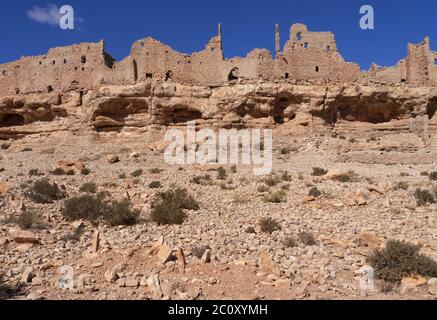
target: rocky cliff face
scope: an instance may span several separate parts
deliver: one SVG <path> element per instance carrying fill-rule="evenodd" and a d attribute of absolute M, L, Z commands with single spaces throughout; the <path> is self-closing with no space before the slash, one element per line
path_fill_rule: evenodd
<path fill-rule="evenodd" d="M 241 83 L 216 87 L 186 86 L 174 83 L 157 83 L 147 82 L 129 86 L 113 86 L 101 87 L 89 92 L 74 92 L 5 97 L 0 98 L 0 138 L 12 138 L 34 133 L 68 130 L 87 132 L 91 130 L 96 132 L 117 131 L 132 131 L 153 125 L 172 126 L 182 125 L 189 121 L 195 120 L 200 126 L 210 126 L 216 128 L 274 127 L 307 128 L 318 131 L 385 131 L 408 130 L 420 134 L 437 130 L 437 88 L 412 88 L 404 86 L 388 87 L 373 87 L 351 84 L 326 86 L 316 85 L 296 85 L 289 82 L 267 82 Z"/>

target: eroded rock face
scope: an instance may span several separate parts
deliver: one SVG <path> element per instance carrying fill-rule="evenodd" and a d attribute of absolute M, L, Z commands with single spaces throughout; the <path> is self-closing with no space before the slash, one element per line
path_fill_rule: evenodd
<path fill-rule="evenodd" d="M 199 86 L 187 86 L 175 83 L 153 83 L 149 82 L 128 86 L 106 86 L 87 93 L 79 92 L 70 92 L 62 95 L 46 94 L 27 96 L 4 97 L 0 99 L 0 134 L 25 133 L 39 132 L 52 129 L 56 126 L 90 128 L 96 131 L 118 131 L 128 128 L 145 128 L 151 125 L 161 125 L 165 126 L 182 125 L 190 121 L 196 121 L 200 126 L 205 125 L 216 127 L 239 128 L 263 126 L 309 126 L 315 130 L 358 131 L 374 130 L 383 131 L 409 130 L 419 134 L 424 131 L 437 129 L 437 88 L 414 88 L 403 86 L 392 86 L 374 87 L 351 84 L 324 86 L 320 85 L 295 85 L 290 82 L 253 82 L 213 87 Z M 44 128 L 32 131 L 28 128 L 36 128 L 45 122 Z M 65 120 L 60 126 L 60 118 Z"/>

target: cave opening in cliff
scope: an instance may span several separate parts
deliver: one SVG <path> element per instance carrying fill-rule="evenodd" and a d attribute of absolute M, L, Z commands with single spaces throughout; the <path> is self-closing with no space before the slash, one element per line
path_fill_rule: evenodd
<path fill-rule="evenodd" d="M 134 80 L 136 83 L 138 80 L 138 67 L 137 63 L 135 59 L 134 58 L 132 62 L 133 66 Z"/>
<path fill-rule="evenodd" d="M 21 115 L 15 114 L 6 114 L 1 117 L 0 126 L 2 127 L 6 127 L 21 126 L 25 124 L 25 120 Z"/>
<path fill-rule="evenodd" d="M 167 71 L 167 72 L 165 76 L 165 81 L 167 82 L 172 80 L 173 76 L 173 74 L 171 70 Z"/>
<path fill-rule="evenodd" d="M 228 81 L 237 81 L 239 79 L 238 74 L 239 69 L 236 67 L 234 67 L 230 72 L 228 76 Z"/>
<path fill-rule="evenodd" d="M 436 114 L 437 110 L 437 98 L 435 98 L 430 101 L 427 107 L 427 109 L 426 114 L 427 114 L 429 119 L 433 119 Z"/>
<path fill-rule="evenodd" d="M 191 110 L 187 108 L 175 108 L 172 113 L 171 111 L 166 114 L 167 121 L 172 124 L 184 124 L 191 121 L 201 120 L 202 118 L 202 113 L 199 111 L 195 110 Z"/>
<path fill-rule="evenodd" d="M 285 110 L 290 104 L 290 100 L 286 97 L 281 97 L 275 103 L 272 115 L 273 119 L 276 124 L 284 124 L 285 120 Z"/>

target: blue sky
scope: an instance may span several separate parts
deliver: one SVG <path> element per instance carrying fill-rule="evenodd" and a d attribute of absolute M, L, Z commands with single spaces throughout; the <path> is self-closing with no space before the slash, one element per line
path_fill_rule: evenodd
<path fill-rule="evenodd" d="M 402 1 L 398 0 L 307 0 L 300 1 L 290 0 L 167 0 L 163 1 L 135 0 L 68 0 L 60 1 L 4 0 L 0 7 L 0 63 L 15 60 L 22 56 L 44 54 L 50 47 L 67 45 L 80 42 L 105 40 L 107 51 L 119 61 L 129 54 L 132 42 L 147 36 L 151 36 L 169 45 L 176 50 L 187 53 L 203 49 L 207 41 L 216 34 L 218 21 L 222 22 L 225 57 L 244 56 L 253 48 L 266 48 L 274 52 L 274 24 L 279 23 L 281 27 L 281 43 L 285 43 L 289 36 L 289 28 L 292 23 L 300 22 L 308 25 L 311 31 L 334 31 L 339 49 L 345 60 L 359 63 L 363 69 L 368 69 L 373 61 L 381 65 L 393 65 L 406 56 L 406 47 L 408 42 L 420 43 L 428 34 L 431 38 L 431 45 L 437 50 L 437 29 L 435 25 L 435 15 L 437 11 L 437 0 Z M 62 5 L 67 4 L 73 6 L 77 17 L 83 20 L 76 30 L 65 31 L 55 26 L 34 21 L 28 17 L 28 11 L 36 6 L 43 7 L 49 4 Z M 375 10 L 375 31 L 364 31 L 359 28 L 359 8 L 364 4 L 371 4 Z"/>

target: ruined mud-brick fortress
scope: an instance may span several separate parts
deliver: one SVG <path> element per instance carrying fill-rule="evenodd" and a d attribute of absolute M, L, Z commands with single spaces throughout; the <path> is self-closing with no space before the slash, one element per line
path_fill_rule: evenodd
<path fill-rule="evenodd" d="M 243 79 L 255 79 L 274 80 L 278 79 L 317 80 L 335 83 L 350 82 L 366 83 L 370 82 L 381 83 L 404 83 L 411 86 L 437 86 L 437 52 L 431 51 L 428 37 L 418 45 L 408 45 L 408 56 L 393 67 L 381 67 L 374 65 L 368 72 L 362 72 L 358 64 L 345 62 L 338 51 L 333 33 L 327 32 L 310 32 L 304 24 L 294 24 L 290 30 L 290 38 L 282 49 L 280 45 L 279 26 L 275 27 L 276 37 L 276 52 L 274 58 L 267 49 L 255 49 L 244 58 L 237 57 L 225 60 L 222 48 L 222 33 L 219 25 L 218 35 L 211 39 L 204 50 L 189 55 L 176 52 L 166 45 L 149 37 L 133 43 L 131 54 L 119 63 L 105 51 L 104 42 L 94 43 L 87 43 L 52 49 L 44 56 L 24 57 L 17 61 L 0 65 L 0 96 L 41 92 L 62 92 L 72 90 L 87 90 L 103 85 L 127 85 L 145 81 L 149 79 L 160 82 L 170 81 L 190 85 L 208 85 L 212 86 Z"/>

